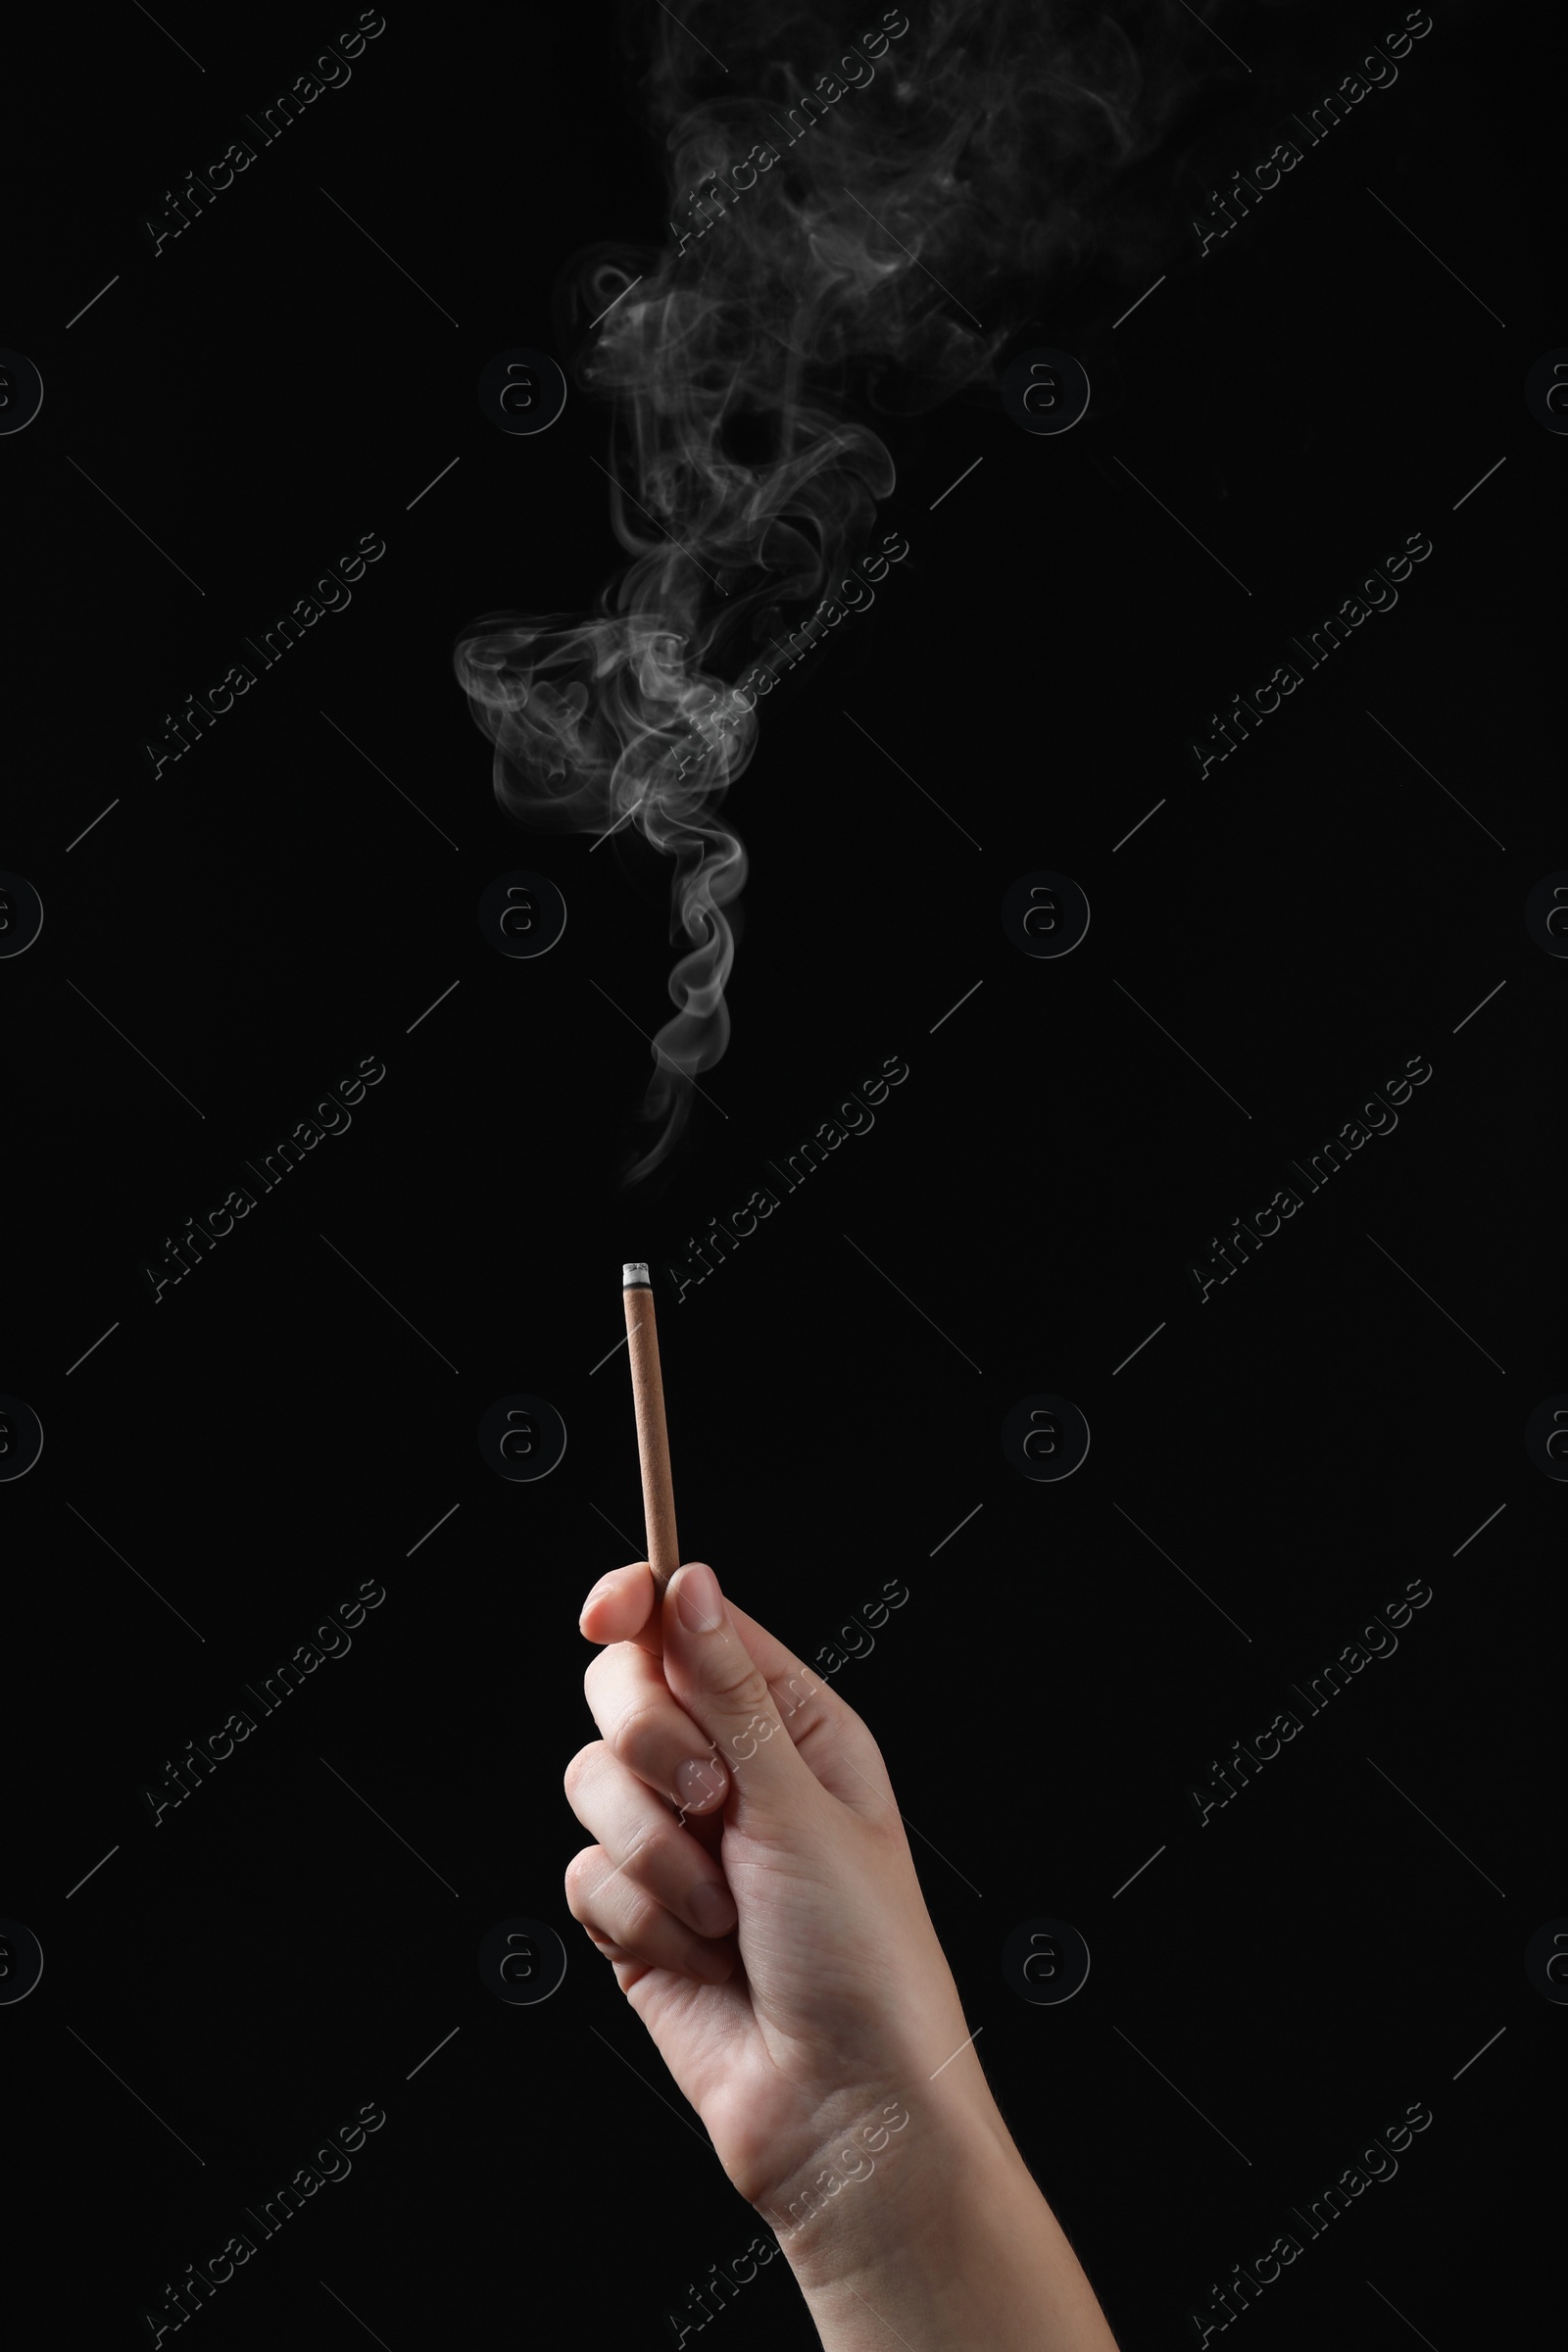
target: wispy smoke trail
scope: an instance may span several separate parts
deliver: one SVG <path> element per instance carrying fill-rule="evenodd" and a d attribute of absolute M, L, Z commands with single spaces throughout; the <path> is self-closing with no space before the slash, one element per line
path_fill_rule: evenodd
<path fill-rule="evenodd" d="M 655 50 L 644 69 L 646 107 L 669 156 L 670 240 L 662 254 L 587 253 L 574 266 L 579 321 L 611 308 L 576 362 L 579 381 L 612 403 L 613 529 L 632 560 L 588 619 L 490 614 L 463 636 L 454 662 L 476 721 L 494 741 L 497 800 L 521 822 L 600 836 L 624 824 L 673 859 L 670 1000 L 640 1115 L 655 1131 L 623 1172 L 631 1184 L 669 1156 L 691 1111 L 694 1079 L 725 1053 L 734 934 L 725 910 L 745 884 L 747 853 L 719 808 L 757 748 L 758 706 L 787 659 L 767 638 L 858 553 L 896 473 L 884 440 L 849 413 L 852 399 L 887 414 L 920 414 L 995 371 L 1000 353 L 1063 273 L 1106 236 L 1112 185 L 1155 146 L 1196 74 L 1182 61 L 1204 36 L 1179 0 L 1126 0 L 1118 16 L 1058 0 L 938 0 L 915 21 L 893 9 L 860 37 L 847 37 L 822 6 L 688 0 L 679 18 L 650 11 Z"/>

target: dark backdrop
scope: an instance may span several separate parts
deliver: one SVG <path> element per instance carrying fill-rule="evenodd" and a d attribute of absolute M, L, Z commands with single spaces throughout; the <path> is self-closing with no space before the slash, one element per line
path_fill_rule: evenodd
<path fill-rule="evenodd" d="M 1556 31 L 1446 6 L 1402 73 L 1201 259 L 1189 210 L 1403 12 L 1230 7 L 1191 30 L 1196 92 L 1152 266 L 1041 287 L 1033 339 L 1083 358 L 1095 399 L 1070 435 L 1023 433 L 989 387 L 886 432 L 908 554 L 876 602 L 778 690 L 729 811 L 751 858 L 727 1048 L 672 1166 L 632 1194 L 614 1176 L 667 997 L 667 876 L 649 853 L 523 833 L 502 814 L 450 662 L 457 632 L 494 607 L 582 612 L 621 559 L 608 520 L 606 416 L 577 390 L 547 436 L 502 435 L 474 397 L 495 352 L 554 345 L 562 271 L 585 244 L 662 234 L 660 172 L 611 22 L 598 11 L 393 12 L 337 89 L 155 256 L 143 223 L 336 28 L 327 17 L 39 19 L 12 36 L 11 271 L 1 339 L 42 372 L 43 410 L 1 453 L 11 518 L 8 868 L 42 897 L 42 934 L 5 965 L 10 1263 L 0 1387 L 42 1424 L 37 1466 L 10 1486 L 5 1914 L 42 1945 L 43 1979 L 5 2018 L 27 2342 L 120 2342 L 367 2102 L 386 2123 L 191 2324 L 216 2343 L 472 2343 L 489 2323 L 650 2347 L 759 2230 L 565 1906 L 565 1760 L 585 1739 L 581 1595 L 641 1544 L 618 1265 L 655 1265 L 683 1547 L 835 1682 L 881 1740 L 991 2082 L 1128 2351 L 1198 2339 L 1189 2314 L 1413 2102 L 1434 2122 L 1244 2319 L 1256 2344 L 1475 2342 L 1542 2266 L 1548 2182 L 1538 2084 L 1563 2017 L 1528 1981 L 1526 1941 L 1568 1909 L 1543 1792 L 1558 1766 L 1560 1492 L 1526 1453 L 1526 1418 L 1561 1389 L 1561 965 L 1526 930 L 1526 893 L 1568 862 L 1551 709 L 1564 444 L 1526 407 L 1526 370 L 1566 339 L 1547 241 Z M 1399 598 L 1201 775 L 1190 742 L 1412 533 L 1433 543 Z M 157 774 L 143 747 L 363 534 L 385 547 L 335 612 Z M 363 1584 L 384 1594 L 332 1659 L 156 1824 L 146 1792 Z M 569 920 L 548 956 L 504 958 L 475 920 L 484 886 L 520 867 L 556 883 Z M 1043 870 L 1072 878 L 1092 917 L 1070 956 L 1024 955 L 1000 918 L 1008 886 Z M 479 1453 L 481 1415 L 517 1396 L 554 1407 L 568 1443 L 547 1480 L 503 1481 Z M 546 2003 L 503 2004 L 478 1972 L 481 1939 L 524 1920 L 563 1938 L 566 1976 Z M 1065 1483 L 1022 1477 L 1000 1436 L 1010 1410 L 1048 1396 L 1079 1408 L 1091 1448 Z M 1068 2004 L 1023 1999 L 1003 1946 L 1048 1919 L 1079 1931 L 1092 1967 Z M 1414 1058 L 1432 1074 L 1318 1193 L 1291 1171 Z M 385 1074 L 270 1193 L 243 1170 L 365 1061 Z M 709 2325 L 739 2343 L 815 2340 L 781 2261 Z M 890 1061 L 907 1075 L 793 1194 L 767 1170 Z M 1413 1582 L 1431 1597 L 1316 1715 L 1303 1688 Z M 258 1204 L 156 1298 L 144 1270 L 242 1182 Z M 1290 1708 L 1303 1728 L 1228 1804 L 1200 1815 L 1217 1765 Z M 1302 1206 L 1203 1297 L 1192 1273 L 1285 1184 Z M 779 1206 L 682 1294 L 693 1243 L 766 1184 Z M 873 1636 L 839 1632 L 895 1577 L 909 1596 Z"/>

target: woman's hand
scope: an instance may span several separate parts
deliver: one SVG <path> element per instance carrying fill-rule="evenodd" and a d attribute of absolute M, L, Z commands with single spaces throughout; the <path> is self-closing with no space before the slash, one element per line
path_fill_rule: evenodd
<path fill-rule="evenodd" d="M 956 1985 L 929 1919 L 881 1752 L 862 1719 L 757 1622 L 725 1599 L 705 1563 L 683 1565 L 658 1608 L 650 1567 L 640 1562 L 606 1576 L 587 1598 L 580 1627 L 603 1649 L 584 1677 L 588 1703 L 602 1736 L 570 1760 L 564 1785 L 575 1815 L 596 1841 L 574 1856 L 564 1880 L 569 1908 L 613 1964 L 617 1980 L 705 2126 L 733 2185 L 787 2230 L 784 2206 L 814 2203 L 859 2176 L 854 2151 L 888 2145 L 904 2096 L 926 2109 L 967 2107 L 1005 2140 L 972 2047 Z"/>
<path fill-rule="evenodd" d="M 707 1565 L 682 1566 L 659 1606 L 647 1562 L 603 1578 L 582 1610 L 582 1631 L 604 1646 L 584 1681 L 601 1739 L 575 1755 L 564 1776 L 569 1801 L 594 1842 L 566 1870 L 567 1904 L 613 1965 L 620 1985 L 706 2127 L 732 2184 L 774 2225 L 826 2352 L 882 2352 L 893 2337 L 918 2352 L 1117 2352 L 1082 2267 L 1010 2139 L 987 2085 L 921 1893 L 882 1756 L 863 1721 L 748 1614 L 724 1600 Z"/>

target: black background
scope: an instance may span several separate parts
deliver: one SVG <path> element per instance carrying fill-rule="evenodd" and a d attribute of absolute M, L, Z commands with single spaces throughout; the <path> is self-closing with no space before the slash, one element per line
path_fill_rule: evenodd
<path fill-rule="evenodd" d="M 1066 437 L 1021 433 L 990 389 L 890 424 L 907 562 L 764 709 L 760 752 L 726 805 L 751 858 L 726 1053 L 667 1175 L 628 1195 L 614 1181 L 669 965 L 666 873 L 636 845 L 526 835 L 502 815 L 450 660 L 457 632 L 494 607 L 582 612 L 622 561 L 608 518 L 606 416 L 578 391 L 543 438 L 495 431 L 473 390 L 495 351 L 554 344 L 563 272 L 583 246 L 662 236 L 661 170 L 612 21 L 596 10 L 392 13 L 353 73 L 155 260 L 140 223 L 339 27 L 328 17 L 38 19 L 11 34 L 10 278 L 0 337 L 42 369 L 43 412 L 0 450 L 11 527 L 8 866 L 43 895 L 41 938 L 4 965 L 10 1270 L 0 1384 L 42 1417 L 43 1458 L 0 1502 L 9 1535 L 4 1911 L 42 1939 L 42 1984 L 0 2020 L 9 2054 L 23 2342 L 150 2340 L 140 2315 L 367 2100 L 387 2127 L 191 2324 L 215 2343 L 471 2343 L 488 2324 L 653 2346 L 694 2283 L 759 2232 L 563 1899 L 577 1829 L 560 1776 L 584 1739 L 582 1594 L 642 1541 L 617 1268 L 655 1263 L 682 1544 L 808 1660 L 894 1575 L 910 1598 L 836 1685 L 877 1734 L 996 2096 L 1129 2351 L 1197 2339 L 1187 2314 L 1413 2100 L 1434 2126 L 1244 2321 L 1256 2344 L 1477 2342 L 1542 2270 L 1550 2180 L 1537 2084 L 1562 2019 L 1526 1984 L 1524 1942 L 1568 1904 L 1542 1790 L 1558 1769 L 1560 1495 L 1525 1456 L 1527 1413 L 1562 1388 L 1561 965 L 1526 936 L 1525 892 L 1568 859 L 1551 710 L 1564 457 L 1524 406 L 1528 366 L 1567 339 L 1547 221 L 1561 34 L 1544 19 L 1446 7 L 1399 74 L 1200 263 L 1191 205 L 1404 12 L 1234 8 L 1190 31 L 1195 97 L 1164 165 L 1163 242 L 1039 296 L 1038 339 L 1081 354 L 1096 405 Z M 1399 598 L 1201 783 L 1187 741 L 1413 532 L 1434 542 Z M 141 1791 L 366 1578 L 387 1591 L 353 1643 L 156 1830 Z M 1413 1055 L 1434 1071 L 1382 1139 L 1201 1305 L 1187 1267 Z M 387 1071 L 333 1139 L 155 1307 L 140 1269 L 366 1055 Z M 1399 1642 L 1206 1827 L 1187 1793 L 1416 1577 L 1434 1592 Z M 141 745 L 366 532 L 387 552 L 309 638 L 157 781 Z M 679 1304 L 668 1269 L 891 1056 L 909 1065 L 875 1119 Z M 475 923 L 483 886 L 515 866 L 554 878 L 570 919 L 542 960 L 502 959 Z M 480 1938 L 517 1914 L 557 1926 L 569 1966 L 546 2005 L 505 2008 L 479 1983 Z M 504 1485 L 478 1457 L 479 1415 L 514 1391 L 554 1403 L 569 1445 L 549 1480 Z M 1071 1397 L 1094 1435 L 1071 1481 L 1026 1484 L 1001 1453 L 1006 1410 L 1038 1391 Z M 1000 925 L 1005 887 L 1037 867 L 1073 876 L 1094 918 L 1068 958 L 1026 959 Z M 1077 1925 L 1093 1968 L 1068 2006 L 1029 2007 L 1002 1976 L 1007 1934 L 1043 1914 Z M 781 2261 L 711 2326 L 739 2343 L 815 2341 Z"/>

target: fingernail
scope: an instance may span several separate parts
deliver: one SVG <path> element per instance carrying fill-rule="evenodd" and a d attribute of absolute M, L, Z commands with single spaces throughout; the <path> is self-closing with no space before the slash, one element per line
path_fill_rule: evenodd
<path fill-rule="evenodd" d="M 682 1624 L 691 1632 L 714 1631 L 723 1621 L 723 1602 L 718 1583 L 710 1567 L 704 1563 L 692 1563 L 682 1569 L 679 1580 L 678 1610 Z"/>
<path fill-rule="evenodd" d="M 690 1812 L 703 1810 L 716 1800 L 724 1791 L 725 1778 L 720 1767 L 710 1759 L 687 1758 L 680 1763 L 675 1773 L 675 1787 L 679 1804 Z"/>
<path fill-rule="evenodd" d="M 726 1933 L 736 1925 L 738 1916 L 732 1897 L 727 1888 L 711 1882 L 703 1881 L 693 1889 L 690 1899 L 691 1915 L 696 1926 L 703 1935 L 717 1936 Z"/>
<path fill-rule="evenodd" d="M 599 1580 L 591 1590 L 585 1599 L 580 1612 L 580 1620 L 597 1599 L 609 1593 L 614 1588 L 615 1580 L 614 1575 L 607 1575 Z"/>

